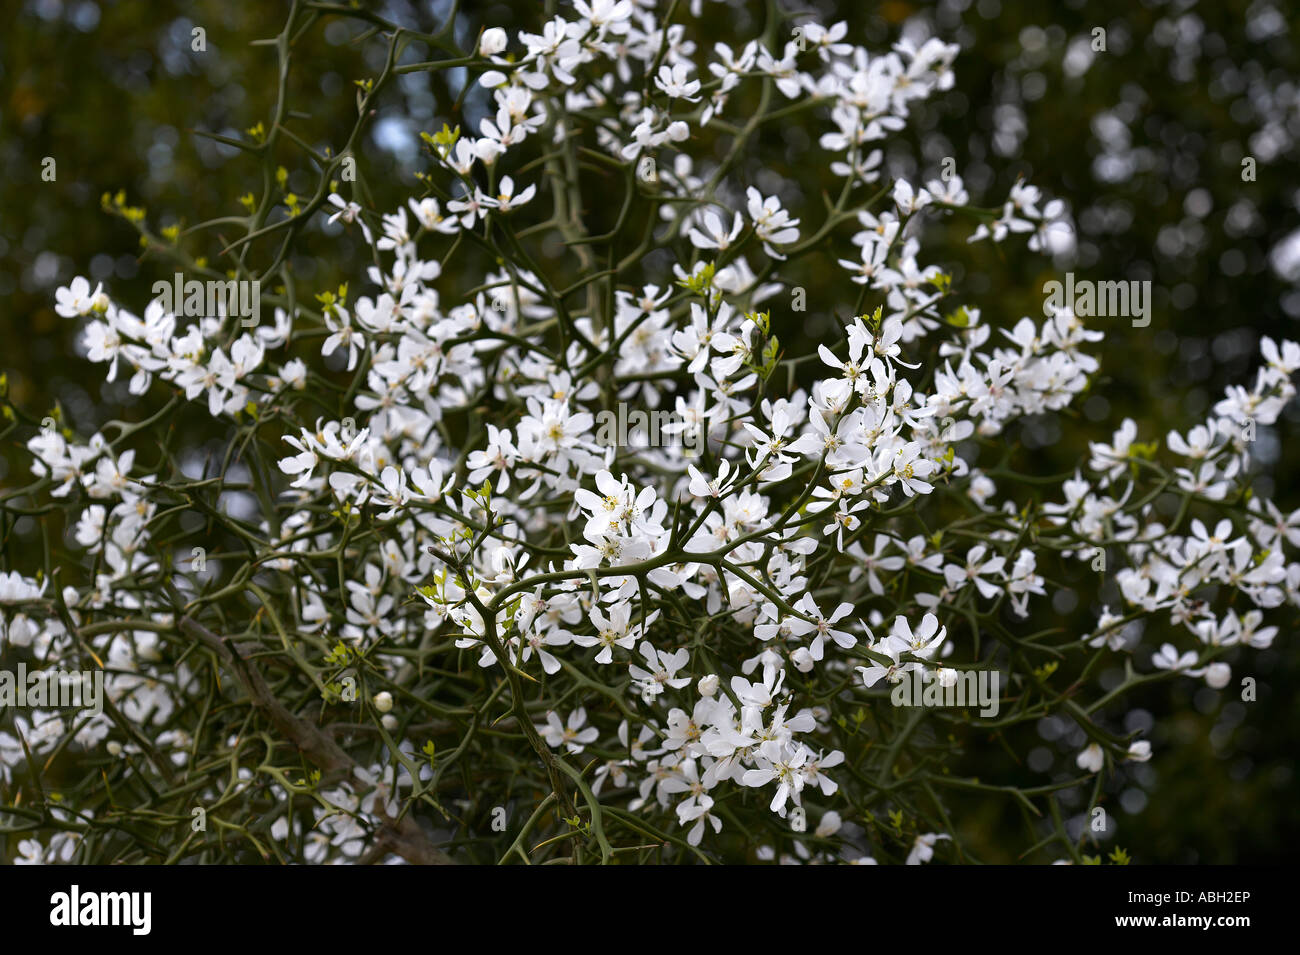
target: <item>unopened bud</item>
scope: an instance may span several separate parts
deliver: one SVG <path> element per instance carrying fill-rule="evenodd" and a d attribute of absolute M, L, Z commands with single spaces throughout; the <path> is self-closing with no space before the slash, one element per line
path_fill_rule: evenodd
<path fill-rule="evenodd" d="M 490 56 L 498 54 L 505 50 L 507 43 L 507 36 L 504 30 L 500 28 L 489 28 L 483 32 L 479 45 L 479 54 L 485 56 Z"/>

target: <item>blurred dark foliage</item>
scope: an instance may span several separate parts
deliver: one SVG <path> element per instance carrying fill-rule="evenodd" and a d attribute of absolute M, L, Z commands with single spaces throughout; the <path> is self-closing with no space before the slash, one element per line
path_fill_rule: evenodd
<path fill-rule="evenodd" d="M 924 260 L 954 264 L 954 289 L 996 326 L 1042 315 L 1043 283 L 1070 269 L 1083 278 L 1152 280 L 1156 300 L 1149 328 L 1105 319 L 1101 377 L 1076 414 L 1026 422 L 1004 435 L 1018 469 L 1047 475 L 1071 471 L 1088 447 L 1132 415 L 1147 441 L 1198 422 L 1228 384 L 1253 376 L 1259 335 L 1296 337 L 1300 318 L 1300 198 L 1294 174 L 1300 154 L 1300 93 L 1296 35 L 1300 8 L 1270 1 L 1009 3 L 828 3 L 780 5 L 789 23 L 848 21 L 850 39 L 880 50 L 904 36 L 938 35 L 961 44 L 956 88 L 930 102 L 904 134 L 914 148 L 886 151 L 889 172 L 936 179 L 945 156 L 953 158 L 975 205 L 996 205 L 1020 176 L 1068 203 L 1077 230 L 1075 251 L 1052 260 L 985 243 L 966 245 L 969 224 L 946 228 Z M 74 324 L 55 315 L 53 289 L 81 273 L 142 310 L 153 282 L 175 268 L 141 250 L 129 225 L 100 211 L 100 195 L 125 190 L 128 203 L 147 207 L 151 229 L 242 213 L 236 198 L 262 186 L 253 161 L 195 131 L 235 137 L 270 116 L 275 100 L 274 49 L 251 41 L 278 33 L 288 5 L 273 2 L 27 0 L 7 18 L 0 44 L 0 331 L 10 394 L 37 419 L 57 405 L 83 439 L 110 418 L 137 419 L 148 404 L 77 357 Z M 1295 755 L 1300 749 L 1300 709 L 1288 700 L 1300 677 L 1294 610 L 1281 609 L 1275 648 L 1231 655 L 1235 681 L 1219 693 L 1189 679 L 1155 684 L 1105 715 L 1128 731 L 1150 727 L 1154 760 L 1127 766 L 1103 802 L 1113 822 L 1103 845 L 1122 844 L 1137 862 L 1283 862 L 1300 833 Z M 416 186 L 419 132 L 449 124 L 476 127 L 488 99 L 454 70 L 444 76 L 410 73 L 389 91 L 359 151 L 360 192 L 374 211 L 394 210 Z M 384 46 L 339 21 L 322 21 L 298 41 L 289 89 L 294 131 L 318 147 L 338 148 L 356 118 L 352 82 L 379 73 Z M 1072 771 L 1081 733 L 1062 720 L 1040 723 L 1035 739 L 968 738 L 961 774 L 1033 786 Z M 849 316 L 858 291 L 835 262 L 848 248 L 840 243 L 799 263 L 797 277 L 809 290 L 807 314 L 772 313 L 788 349 L 802 353 Z M 828 163 L 816 140 L 826 118 L 819 112 L 766 128 L 746 173 L 769 193 L 780 175 L 810 185 L 808 170 Z M 296 243 L 291 266 L 299 286 L 314 293 L 360 277 L 367 253 L 347 235 L 312 227 Z M 946 807 L 979 859 L 1010 862 L 1007 833 L 1024 824 L 1014 802 L 945 792 Z M 1277 428 L 1260 431 L 1257 456 L 1276 476 L 1255 484 L 1285 510 L 1299 506 L 1300 410 L 1293 406 Z M 468 3 L 455 29 L 457 43 L 470 47 L 481 26 L 537 29 L 554 2 Z M 1051 613 L 1011 625 L 1087 632 L 1099 607 L 1092 582 L 1056 581 Z M 763 29 L 763 4 L 729 5 L 704 2 L 705 35 L 740 45 Z M 4 567 L 33 571 L 42 531 L 29 517 L 3 525 Z M 385 16 L 428 32 L 442 23 L 447 4 L 373 3 Z M 300 155 L 285 154 L 291 188 L 310 195 L 316 180 Z M 0 485 L 21 484 L 27 456 L 0 449 Z M 223 237 L 219 228 L 195 237 L 193 252 L 218 266 Z M 474 284 L 472 257 L 446 280 L 448 298 Z M 594 231 L 609 211 L 595 181 L 585 184 Z M 1256 677 L 1259 701 L 1237 702 L 1237 680 Z M 1068 811 L 1074 826 L 1087 825 L 1083 795 Z M 1147 654 L 1167 638 L 1152 624 L 1143 640 Z M 57 162 L 56 181 L 41 181 L 45 156 Z M 193 28 L 206 30 L 206 51 L 191 50 Z M 1256 160 L 1255 181 L 1242 181 L 1245 157 Z M 1106 51 L 1092 52 L 1097 27 L 1105 29 Z M 184 420 L 202 429 L 202 413 Z"/>

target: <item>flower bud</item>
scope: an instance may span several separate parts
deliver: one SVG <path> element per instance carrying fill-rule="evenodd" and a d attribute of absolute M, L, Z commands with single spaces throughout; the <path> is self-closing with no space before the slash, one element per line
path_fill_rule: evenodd
<path fill-rule="evenodd" d="M 1144 762 L 1151 758 L 1151 746 L 1149 741 L 1143 740 L 1139 740 L 1132 743 L 1129 748 L 1127 755 L 1128 759 L 1133 761 Z"/>
<path fill-rule="evenodd" d="M 507 36 L 504 30 L 500 28 L 489 28 L 483 32 L 479 45 L 479 53 L 483 56 L 492 56 L 503 52 L 507 45 Z"/>
<path fill-rule="evenodd" d="M 1208 686 L 1214 689 L 1221 689 L 1227 685 L 1231 677 L 1231 667 L 1226 663 L 1220 662 L 1216 662 L 1209 665 L 1205 674 L 1205 679 Z"/>
<path fill-rule="evenodd" d="M 712 698 L 717 692 L 719 685 L 719 677 L 715 674 L 710 674 L 703 677 L 698 681 L 697 688 L 701 696 L 708 698 Z"/>
<path fill-rule="evenodd" d="M 393 705 L 393 699 L 391 694 L 387 691 L 382 691 L 374 696 L 373 701 L 375 708 L 382 714 L 386 714 L 392 711 Z"/>

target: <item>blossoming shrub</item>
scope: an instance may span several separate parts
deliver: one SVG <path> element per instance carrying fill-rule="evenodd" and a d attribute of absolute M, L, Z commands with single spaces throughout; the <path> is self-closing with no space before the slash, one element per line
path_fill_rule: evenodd
<path fill-rule="evenodd" d="M 178 294 L 128 304 L 79 277 L 57 292 L 58 313 L 83 325 L 86 354 L 140 398 L 140 415 L 87 436 L 7 403 L 8 427 L 30 450 L 33 483 L 5 496 L 5 510 L 44 522 L 44 548 L 3 577 L 4 659 L 105 687 L 102 707 L 24 707 L 0 731 L 0 769 L 10 853 L 28 861 L 970 861 L 960 811 L 979 799 L 1010 803 L 1025 819 L 1016 855 L 1035 861 L 1094 861 L 1107 797 L 1124 761 L 1160 758 L 1125 723 L 1127 690 L 1163 679 L 1198 680 L 1237 693 L 1228 656 L 1275 638 L 1264 612 L 1300 600 L 1300 518 L 1252 494 L 1251 443 L 1293 396 L 1300 346 L 1266 340 L 1256 380 L 1228 391 L 1208 419 L 1162 437 L 1128 419 L 1066 476 L 1023 472 L 1014 434 L 1029 419 L 1067 416 L 1099 374 L 1093 350 L 1103 333 L 1057 302 L 1040 317 L 983 313 L 964 300 L 951 264 L 926 260 L 926 232 L 957 227 L 1016 256 L 1044 253 L 1069 229 L 1065 206 L 1022 182 L 992 207 L 975 207 L 951 165 L 929 178 L 901 176 L 913 106 L 952 87 L 957 47 L 935 40 L 871 52 L 848 41 L 844 27 L 768 19 L 762 37 L 709 44 L 687 8 L 577 1 L 569 11 L 512 35 L 490 28 L 467 54 L 443 32 L 421 35 L 362 11 L 294 6 L 277 47 L 284 72 L 292 45 L 323 17 L 358 18 L 388 50 L 382 74 L 359 83 L 356 141 L 382 91 L 400 75 L 462 69 L 493 106 L 477 123 L 425 133 L 426 170 L 403 208 L 370 210 L 351 152 L 309 146 L 286 107 L 239 143 L 267 172 L 239 215 L 158 233 L 122 195 L 104 200 L 182 273 Z M 995 748 L 1025 753 L 1046 717 L 1078 739 L 1076 771 L 985 778 L 952 772 L 959 755 Z M 294 277 L 292 245 L 329 221 L 361 236 L 368 254 L 342 289 L 311 288 Z M 764 132 L 799 127 L 823 169 L 768 169 Z M 788 354 L 780 340 L 811 306 L 839 329 L 812 354 Z M 1091 631 L 1063 629 L 1050 600 L 1068 590 L 1093 603 Z M 816 255 L 839 260 L 844 280 L 833 289 L 800 285 L 801 263 Z M 308 163 L 320 179 L 313 197 L 289 194 L 281 162 Z M 223 283 L 215 309 L 189 283 Z"/>

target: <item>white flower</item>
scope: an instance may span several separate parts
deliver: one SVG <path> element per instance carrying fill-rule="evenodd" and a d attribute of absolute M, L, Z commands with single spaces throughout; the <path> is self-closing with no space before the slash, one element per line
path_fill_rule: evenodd
<path fill-rule="evenodd" d="M 784 258 L 771 247 L 779 245 L 787 245 L 799 239 L 798 225 L 800 220 L 789 216 L 788 212 L 782 208 L 779 198 L 774 196 L 764 198 L 756 188 L 750 187 L 747 191 L 747 211 L 754 224 L 756 234 L 765 244 L 765 251 L 776 258 Z"/>
<path fill-rule="evenodd" d="M 634 12 L 635 8 L 633 0 L 593 0 L 589 3 L 584 0 L 575 0 L 574 6 L 578 13 L 589 21 L 593 27 L 602 32 L 607 29 L 615 34 L 626 34 L 630 26 L 627 22 Z"/>
<path fill-rule="evenodd" d="M 853 611 L 852 604 L 845 602 L 840 603 L 829 617 L 823 615 L 814 601 L 811 594 L 806 594 L 795 604 L 795 608 L 813 619 L 793 618 L 786 624 L 792 636 L 803 636 L 811 633 L 813 637 L 808 649 L 812 660 L 818 661 L 822 660 L 824 643 L 829 638 L 842 648 L 849 649 L 856 645 L 856 637 L 846 631 L 837 628 L 833 625 Z"/>
<path fill-rule="evenodd" d="M 944 569 L 944 575 L 949 587 L 956 590 L 969 584 L 974 584 L 984 598 L 992 598 L 1001 592 L 1001 587 L 984 578 L 1001 573 L 1006 560 L 999 555 L 985 561 L 984 557 L 988 550 L 984 545 L 976 545 L 968 551 L 965 567 L 950 563 Z"/>
<path fill-rule="evenodd" d="M 914 190 L 911 184 L 905 180 L 899 179 L 895 184 L 893 199 L 901 214 L 905 216 L 913 214 L 930 203 L 932 199 L 928 191 L 924 189 Z"/>
<path fill-rule="evenodd" d="M 926 834 L 918 834 L 906 860 L 906 865 L 919 865 L 930 861 L 933 857 L 934 847 L 938 841 L 947 840 L 951 838 L 948 834 L 924 833 Z"/>
<path fill-rule="evenodd" d="M 0 604 L 14 604 L 33 601 L 41 598 L 48 584 L 48 579 L 44 580 L 38 588 L 34 582 L 30 582 L 17 571 L 10 571 L 6 573 L 0 573 Z"/>
<path fill-rule="evenodd" d="M 83 276 L 76 276 L 68 287 L 58 287 L 55 295 L 56 301 L 55 312 L 63 317 L 77 317 L 89 314 L 95 307 L 102 295 L 102 282 L 97 286 L 93 293 L 90 289 L 89 283 Z"/>
<path fill-rule="evenodd" d="M 908 652 L 921 659 L 931 659 L 947 637 L 946 627 L 940 627 L 936 616 L 932 613 L 926 613 L 922 619 L 921 625 L 913 632 L 906 618 L 900 615 L 896 617 L 889 639 L 896 649 L 895 659 L 899 653 Z"/>
<path fill-rule="evenodd" d="M 1104 763 L 1104 752 L 1098 743 L 1090 743 L 1086 748 L 1080 751 L 1076 758 L 1076 763 L 1080 768 L 1093 773 L 1100 771 Z"/>
<path fill-rule="evenodd" d="M 506 32 L 500 28 L 493 27 L 484 30 L 480 38 L 478 51 L 481 56 L 494 56 L 503 52 L 506 48 L 508 40 Z"/>
<path fill-rule="evenodd" d="M 734 214 L 732 225 L 729 232 L 724 226 L 721 218 L 712 210 L 707 210 L 701 217 L 700 226 L 691 229 L 688 236 L 693 244 L 699 249 L 715 249 L 723 251 L 729 248 L 739 235 L 743 227 L 743 219 L 738 212 Z"/>
<path fill-rule="evenodd" d="M 587 719 L 586 709 L 580 706 L 568 714 L 567 723 L 562 723 L 558 715 L 553 710 L 547 713 L 545 724 L 537 724 L 536 728 L 550 747 L 557 748 L 563 746 L 571 754 L 581 753 L 586 745 L 596 741 L 599 737 L 599 731 L 594 727 L 584 727 Z"/>
<path fill-rule="evenodd" d="M 1206 668 L 1204 677 L 1208 686 L 1214 689 L 1221 689 L 1229 684 L 1231 677 L 1231 668 L 1229 664 L 1222 662 L 1213 662 Z"/>
<path fill-rule="evenodd" d="M 454 234 L 460 229 L 456 217 L 444 217 L 441 213 L 440 206 L 437 200 L 431 197 L 422 198 L 418 203 L 413 198 L 408 200 L 408 204 L 420 225 L 426 229 L 446 234 Z"/>
<path fill-rule="evenodd" d="M 1133 761 L 1142 762 L 1148 761 L 1151 757 L 1151 746 L 1148 740 L 1137 740 L 1132 743 L 1128 750 L 1126 758 Z"/>
<path fill-rule="evenodd" d="M 496 209 L 499 213 L 507 213 L 528 202 L 536 193 L 536 185 L 529 185 L 516 196 L 514 192 L 515 185 L 512 177 L 507 175 L 503 177 L 498 187 L 497 194 L 494 198 L 488 198 L 481 200 L 483 204 Z"/>
<path fill-rule="evenodd" d="M 678 63 L 671 66 L 665 65 L 661 67 L 655 79 L 656 86 L 672 98 L 683 98 L 691 102 L 696 102 L 699 98 L 698 94 L 701 87 L 700 81 L 689 79 L 690 67 L 687 63 Z"/>

